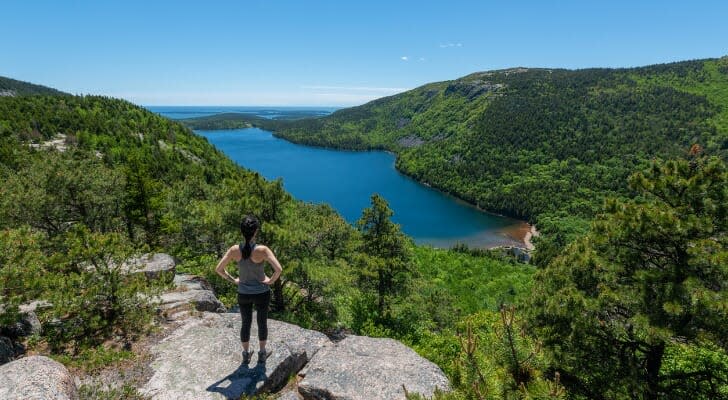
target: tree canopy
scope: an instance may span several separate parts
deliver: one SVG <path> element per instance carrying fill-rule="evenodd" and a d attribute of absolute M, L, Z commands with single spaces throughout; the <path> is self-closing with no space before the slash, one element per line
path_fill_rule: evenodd
<path fill-rule="evenodd" d="M 536 274 L 536 290 L 529 307 L 534 334 L 542 340 L 554 357 L 554 368 L 560 372 L 563 382 L 574 392 L 589 398 L 728 398 L 728 271 L 728 174 L 725 163 L 717 158 L 696 157 L 691 160 L 656 161 L 647 171 L 631 176 L 630 187 L 640 194 L 633 200 L 609 202 L 603 215 L 596 220 L 588 234 L 571 245 L 550 265 Z"/>

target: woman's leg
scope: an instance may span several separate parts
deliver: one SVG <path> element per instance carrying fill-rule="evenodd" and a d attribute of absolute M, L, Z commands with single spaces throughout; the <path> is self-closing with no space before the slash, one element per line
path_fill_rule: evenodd
<path fill-rule="evenodd" d="M 259 296 L 255 304 L 256 308 L 256 317 L 258 329 L 259 346 L 261 351 L 265 351 L 266 344 L 268 335 L 267 323 L 267 319 L 268 311 L 271 299 L 271 293 L 269 290 L 268 292 L 258 295 Z"/>
<path fill-rule="evenodd" d="M 249 346 L 249 342 L 252 319 L 252 311 L 253 303 L 250 295 L 238 294 L 238 301 L 240 309 L 241 318 L 242 324 L 240 333 L 240 337 L 244 351 L 248 352 Z"/>

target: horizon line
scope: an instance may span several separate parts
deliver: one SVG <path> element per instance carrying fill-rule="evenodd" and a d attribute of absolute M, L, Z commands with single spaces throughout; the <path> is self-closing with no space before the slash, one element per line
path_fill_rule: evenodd
<path fill-rule="evenodd" d="M 264 107 L 277 108 L 345 108 L 356 107 L 356 105 L 286 105 L 264 104 L 257 104 L 253 105 L 249 104 L 238 104 L 234 105 L 228 104 L 156 104 L 146 104 L 134 103 L 143 107 L 255 107 L 260 108 Z"/>

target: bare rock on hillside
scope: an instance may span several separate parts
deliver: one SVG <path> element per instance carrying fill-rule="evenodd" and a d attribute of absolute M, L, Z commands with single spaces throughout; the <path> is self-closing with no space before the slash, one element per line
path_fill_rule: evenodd
<path fill-rule="evenodd" d="M 176 288 L 182 288 L 188 290 L 212 290 L 212 287 L 206 279 L 200 276 L 193 275 L 189 274 L 179 274 L 174 276 L 173 282 Z"/>
<path fill-rule="evenodd" d="M 134 273 L 143 273 L 147 279 L 152 280 L 159 279 L 163 279 L 167 282 L 171 282 L 174 277 L 176 266 L 176 262 L 174 258 L 168 254 L 162 253 L 148 253 L 136 258 L 131 259 L 126 261 L 122 266 L 123 269 Z"/>
<path fill-rule="evenodd" d="M 0 336 L 0 365 L 7 363 L 11 361 L 16 357 L 22 354 L 24 350 L 23 347 L 9 338 L 8 337 Z"/>
<path fill-rule="evenodd" d="M 305 377 L 298 385 L 299 392 L 305 399 L 330 400 L 401 399 L 405 397 L 403 386 L 411 393 L 419 393 L 430 398 L 437 388 L 441 390 L 449 390 L 449 383 L 442 371 L 433 363 L 419 356 L 411 349 L 396 340 L 364 337 L 360 336 L 350 336 L 336 344 L 325 347 L 317 353 L 301 373 Z"/>
<path fill-rule="evenodd" d="M 411 120 L 410 118 L 399 118 L 398 120 L 397 118 L 396 125 L 397 129 L 400 129 L 410 124 Z"/>
<path fill-rule="evenodd" d="M 297 372 L 323 347 L 330 342 L 324 334 L 274 320 L 268 320 L 269 333 L 268 348 L 272 353 L 264 363 L 259 363 L 255 354 L 249 364 L 243 364 L 239 333 L 241 323 L 239 314 L 233 313 L 216 314 L 204 312 L 200 318 L 189 318 L 151 349 L 154 359 L 151 364 L 153 375 L 140 391 L 154 400 L 171 399 L 215 399 L 238 398 L 242 395 L 277 391 L 285 386 L 289 378 Z M 251 336 L 251 348 L 257 351 L 257 327 L 254 321 Z"/>
<path fill-rule="evenodd" d="M 400 138 L 397 142 L 401 147 L 408 148 L 418 147 L 425 143 L 425 141 L 421 138 L 415 135 L 411 135 Z"/>
<path fill-rule="evenodd" d="M 42 327 L 39 319 L 34 311 L 29 311 L 23 312 L 21 311 L 16 322 L 7 326 L 0 327 L 0 334 L 13 338 L 25 337 L 41 333 Z"/>
<path fill-rule="evenodd" d="M 217 298 L 212 290 L 212 287 L 204 277 L 187 274 L 174 275 L 173 281 L 175 290 L 164 293 L 159 296 L 159 311 L 169 320 L 178 320 L 189 316 L 191 311 L 226 312 L 226 307 Z"/>
<path fill-rule="evenodd" d="M 472 101 L 480 96 L 490 93 L 496 92 L 505 87 L 505 84 L 496 83 L 492 83 L 488 81 L 478 80 L 467 81 L 461 80 L 457 80 L 447 86 L 445 90 L 445 95 L 458 94 Z"/>
<path fill-rule="evenodd" d="M 67 400 L 77 399 L 77 390 L 74 378 L 63 365 L 49 358 L 42 356 L 29 356 L 0 366 L 0 399 L 9 400 L 44 399 Z"/>
<path fill-rule="evenodd" d="M 160 295 L 160 308 L 168 314 L 175 311 L 194 309 L 198 311 L 219 312 L 225 312 L 226 308 L 217 298 L 211 290 L 186 290 L 182 291 L 177 291 L 167 292 Z"/>

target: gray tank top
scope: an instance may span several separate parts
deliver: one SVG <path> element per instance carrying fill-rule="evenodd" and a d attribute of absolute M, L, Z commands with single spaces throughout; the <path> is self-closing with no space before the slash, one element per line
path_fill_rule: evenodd
<path fill-rule="evenodd" d="M 252 256 L 245 259 L 241 258 L 238 264 L 239 281 L 238 288 L 238 293 L 243 294 L 259 294 L 264 293 L 270 290 L 270 286 L 260 283 L 265 279 L 264 262 L 256 263 L 252 261 Z M 256 244 L 252 244 L 251 255 L 253 250 L 255 249 Z M 240 247 L 242 253 L 242 249 L 245 243 L 241 243 Z"/>

